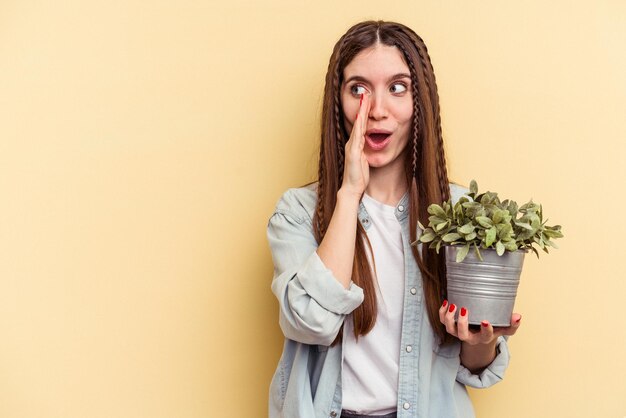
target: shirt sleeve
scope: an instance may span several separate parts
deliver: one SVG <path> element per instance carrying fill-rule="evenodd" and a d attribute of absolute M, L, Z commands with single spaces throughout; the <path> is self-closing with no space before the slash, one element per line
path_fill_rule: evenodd
<path fill-rule="evenodd" d="M 505 371 L 508 366 L 510 358 L 506 336 L 498 336 L 497 351 L 497 355 L 490 365 L 479 374 L 473 374 L 465 367 L 461 364 L 459 367 L 456 380 L 465 385 L 476 388 L 487 388 L 501 381 L 504 377 Z"/>
<path fill-rule="evenodd" d="M 330 345 L 335 339 L 346 316 L 362 303 L 364 297 L 362 288 L 351 282 L 349 289 L 345 289 L 333 274 L 323 263 L 316 251 L 318 245 L 313 235 L 311 221 L 304 216 L 300 216 L 297 212 L 279 208 L 268 221 L 267 234 L 274 264 L 274 274 L 271 288 L 279 303 L 279 324 L 285 336 L 289 339 L 307 344 Z"/>

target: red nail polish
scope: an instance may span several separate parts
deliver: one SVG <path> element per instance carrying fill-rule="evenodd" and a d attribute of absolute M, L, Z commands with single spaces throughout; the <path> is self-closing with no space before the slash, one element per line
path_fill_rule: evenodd
<path fill-rule="evenodd" d="M 449 311 L 450 313 L 454 311 L 456 307 L 454 304 L 450 304 Z"/>
<path fill-rule="evenodd" d="M 448 301 L 446 300 L 444 300 L 442 306 L 442 307 L 446 307 L 448 303 Z"/>
<path fill-rule="evenodd" d="M 490 324 L 486 321 L 482 321 L 481 324 L 483 327 L 488 327 L 489 325 Z"/>
<path fill-rule="evenodd" d="M 466 316 L 467 312 L 466 308 L 464 307 L 462 307 L 461 310 L 460 315 L 462 316 Z"/>

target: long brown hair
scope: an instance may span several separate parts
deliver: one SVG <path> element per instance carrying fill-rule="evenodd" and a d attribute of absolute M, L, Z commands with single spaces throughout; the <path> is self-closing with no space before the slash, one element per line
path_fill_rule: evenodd
<path fill-rule="evenodd" d="M 313 228 L 318 244 L 324 236 L 336 204 L 337 193 L 342 183 L 345 157 L 344 153 L 349 134 L 342 123 L 344 118 L 340 98 L 344 69 L 359 52 L 378 43 L 398 47 L 410 69 L 413 103 L 413 118 L 410 142 L 406 146 L 404 154 L 407 180 L 409 187 L 409 222 L 411 243 L 416 239 L 418 218 L 425 226 L 428 222 L 427 207 L 429 203 L 440 202 L 449 198 L 449 189 L 442 135 L 438 94 L 432 65 L 425 43 L 413 30 L 399 23 L 379 21 L 365 21 L 352 26 L 338 41 L 333 50 L 326 75 L 321 123 L 321 138 L 318 180 L 318 198 L 313 221 Z M 354 332 L 356 337 L 367 334 L 374 326 L 377 313 L 377 305 L 374 276 L 366 256 L 367 235 L 358 221 L 352 277 L 353 282 L 364 289 L 365 301 L 353 312 Z M 442 341 L 448 341 L 448 335 L 439 320 L 438 310 L 446 293 L 445 262 L 443 256 L 425 248 L 420 252 L 412 245 L 412 252 L 422 274 L 427 311 L 432 328 Z M 341 331 L 333 344 L 341 340 Z"/>

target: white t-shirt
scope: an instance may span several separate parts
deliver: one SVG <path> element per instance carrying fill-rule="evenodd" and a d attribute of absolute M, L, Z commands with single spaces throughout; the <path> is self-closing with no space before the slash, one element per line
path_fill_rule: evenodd
<path fill-rule="evenodd" d="M 354 336 L 352 316 L 347 317 L 345 322 L 347 338 L 343 346 L 344 359 L 342 377 L 342 408 L 359 414 L 382 415 L 397 411 L 397 395 L 404 292 L 404 262 L 401 226 L 395 215 L 395 207 L 380 203 L 364 193 L 362 201 L 370 217 L 370 225 L 366 232 L 372 247 L 377 275 L 377 292 L 378 312 L 375 325 L 367 335 L 359 337 L 358 343 Z"/>

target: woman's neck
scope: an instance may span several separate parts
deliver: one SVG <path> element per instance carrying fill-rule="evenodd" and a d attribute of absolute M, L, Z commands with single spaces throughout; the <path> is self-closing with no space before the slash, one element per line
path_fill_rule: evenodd
<path fill-rule="evenodd" d="M 399 165 L 395 167 L 390 165 L 378 168 L 370 167 L 370 174 L 368 186 L 366 188 L 365 193 L 377 201 L 391 206 L 395 206 L 406 192 L 408 187 L 406 181 L 406 177 L 403 166 Z"/>

